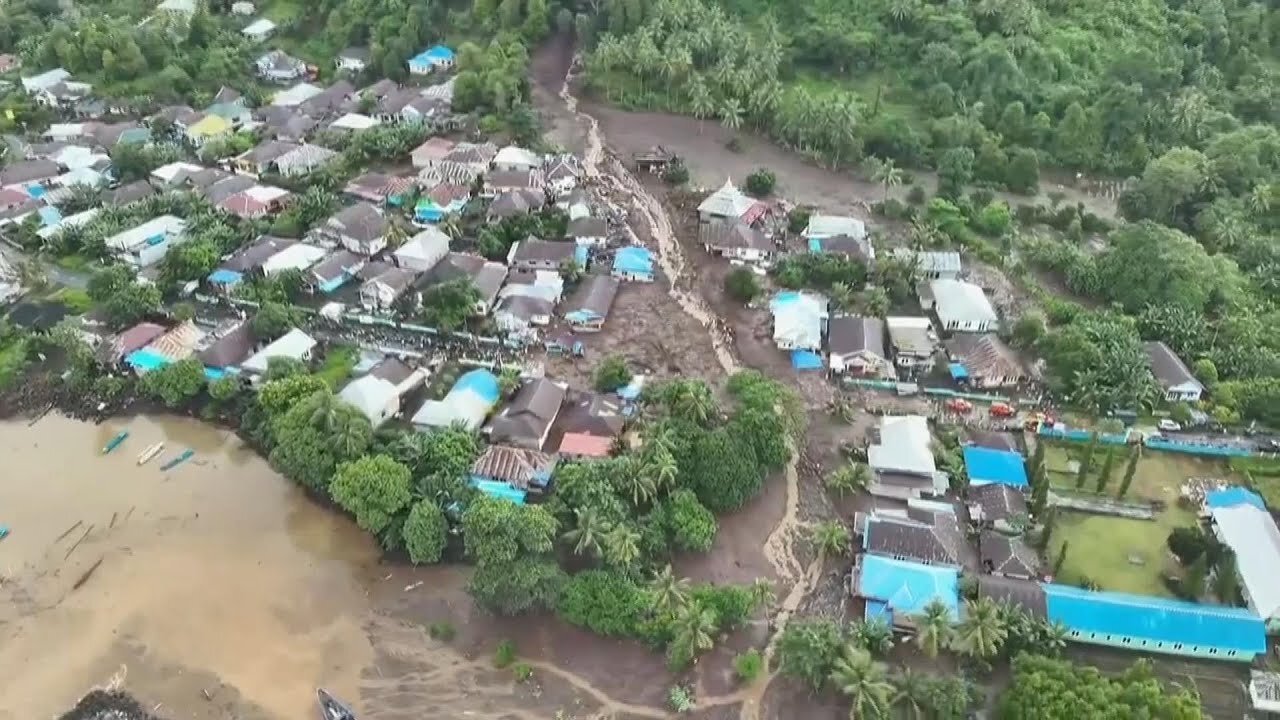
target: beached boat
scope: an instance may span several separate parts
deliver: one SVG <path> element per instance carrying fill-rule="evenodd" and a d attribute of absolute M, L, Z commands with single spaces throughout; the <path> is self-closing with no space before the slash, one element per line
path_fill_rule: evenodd
<path fill-rule="evenodd" d="M 140 466 L 145 464 L 154 458 L 163 450 L 165 446 L 163 442 L 158 442 L 146 448 L 138 457 L 137 464 Z"/>
<path fill-rule="evenodd" d="M 108 454 L 117 448 L 125 441 L 129 434 L 128 430 L 123 430 L 113 437 L 102 449 L 102 454 Z"/>
<path fill-rule="evenodd" d="M 322 689 L 317 689 L 317 696 L 321 712 L 321 716 L 322 720 L 356 720 L 354 712 L 344 704 Z"/>
<path fill-rule="evenodd" d="M 10 533 L 9 527 L 0 523 L 0 541 L 7 537 Z"/>
<path fill-rule="evenodd" d="M 170 460 L 160 467 L 161 471 L 168 471 L 180 465 L 189 459 L 194 455 L 194 450 L 188 449 L 176 457 Z"/>

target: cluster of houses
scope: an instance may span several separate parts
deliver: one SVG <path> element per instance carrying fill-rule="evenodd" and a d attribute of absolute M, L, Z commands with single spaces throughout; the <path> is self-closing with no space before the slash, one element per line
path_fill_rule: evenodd
<path fill-rule="evenodd" d="M 919 415 L 882 417 L 878 433 L 866 449 L 874 508 L 855 517 L 854 530 L 859 552 L 852 575 L 852 595 L 863 604 L 866 618 L 883 620 L 901 632 L 913 632 L 927 605 L 939 601 L 958 623 L 962 614 L 961 577 L 976 578 L 977 594 L 1017 606 L 1034 617 L 1064 626 L 1070 641 L 1182 656 L 1248 662 L 1267 650 L 1266 633 L 1280 626 L 1280 586 L 1272 570 L 1280 560 L 1280 531 L 1257 495 L 1236 487 L 1207 493 L 1202 513 L 1220 539 L 1237 553 L 1239 577 L 1248 608 L 1237 608 L 1078 588 L 1054 582 L 1037 552 L 1022 536 L 1031 523 L 1027 496 L 1027 469 L 1015 436 L 1003 433 L 971 431 L 962 452 L 970 485 L 963 500 L 948 492 L 949 478 L 935 463 L 928 421 Z"/>

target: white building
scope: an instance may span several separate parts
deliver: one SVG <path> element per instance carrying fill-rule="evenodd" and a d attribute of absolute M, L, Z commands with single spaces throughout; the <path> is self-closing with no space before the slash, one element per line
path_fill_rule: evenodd
<path fill-rule="evenodd" d="M 269 38 L 275 31 L 277 27 L 276 23 L 266 18 L 260 18 L 244 28 L 241 32 L 248 38 L 256 42 L 262 42 Z"/>
<path fill-rule="evenodd" d="M 173 215 L 164 215 L 150 220 L 135 227 L 112 236 L 105 240 L 106 247 L 116 253 L 122 260 L 140 268 L 148 267 L 160 261 L 167 253 L 170 247 L 181 242 L 184 237 L 185 221 Z"/>
<path fill-rule="evenodd" d="M 922 294 L 921 303 L 925 310 L 934 309 L 937 315 L 942 328 L 952 332 L 985 332 L 998 330 L 998 316 L 984 292 L 979 286 L 965 281 L 946 279 L 937 279 L 929 283 L 927 293 Z"/>
<path fill-rule="evenodd" d="M 769 303 L 773 318 L 773 339 L 779 348 L 785 350 L 819 350 L 822 345 L 823 332 L 828 318 L 828 302 L 825 297 L 810 293 L 789 291 L 780 293 Z"/>
<path fill-rule="evenodd" d="M 1266 510 L 1248 502 L 1240 502 L 1224 507 L 1215 507 L 1210 510 L 1214 531 L 1219 540 L 1233 550 L 1236 558 L 1236 568 L 1241 581 L 1240 589 L 1250 609 L 1267 622 L 1269 633 L 1280 629 L 1280 560 L 1280 532 L 1274 520 Z"/>
<path fill-rule="evenodd" d="M 494 169 L 505 172 L 528 172 L 539 168 L 542 164 L 542 158 L 532 151 L 516 146 L 506 146 L 499 150 L 493 161 Z"/>
<path fill-rule="evenodd" d="M 285 248 L 271 256 L 262 264 L 262 271 L 265 276 L 270 277 L 289 270 L 304 271 L 325 257 L 329 252 L 322 248 L 301 243 L 297 243 Z"/>
<path fill-rule="evenodd" d="M 906 500 L 945 493 L 948 487 L 947 476 L 937 471 L 932 450 L 932 439 L 926 418 L 922 416 L 886 416 L 881 419 L 878 441 L 867 447 L 868 466 L 872 469 L 873 478 L 868 490 L 873 496 Z"/>
<path fill-rule="evenodd" d="M 270 360 L 276 358 L 289 358 L 301 361 L 309 360 L 312 352 L 317 343 L 313 338 L 301 330 L 294 328 L 287 333 L 244 361 L 241 365 L 242 372 L 249 375 L 262 375 L 266 373 Z"/>
<path fill-rule="evenodd" d="M 429 227 L 416 234 L 393 252 L 393 260 L 399 267 L 422 273 L 431 270 L 449 253 L 450 237 L 435 227 Z"/>

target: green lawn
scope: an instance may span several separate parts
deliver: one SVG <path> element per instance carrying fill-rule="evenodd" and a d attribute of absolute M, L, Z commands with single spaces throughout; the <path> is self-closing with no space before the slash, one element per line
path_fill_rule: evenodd
<path fill-rule="evenodd" d="M 1174 569 L 1177 564 L 1169 560 L 1165 542 L 1168 535 L 1175 527 L 1194 525 L 1195 517 L 1192 512 L 1173 506 L 1156 516 L 1156 521 L 1148 521 L 1073 513 L 1061 513 L 1057 522 L 1045 562 L 1052 566 L 1064 541 L 1068 543 L 1067 555 L 1060 574 L 1061 581 L 1076 584 L 1087 578 L 1103 589 L 1149 595 L 1173 597 L 1161 580 L 1161 572 Z M 1140 560 L 1136 565 L 1130 558 Z"/>
<path fill-rule="evenodd" d="M 1144 450 L 1139 461 L 1131 487 L 1125 500 L 1164 502 L 1164 508 L 1153 521 L 1136 520 L 1069 512 L 1060 514 L 1045 561 L 1052 567 L 1064 540 L 1069 544 L 1061 575 L 1066 582 L 1077 583 L 1086 578 L 1107 590 L 1173 597 L 1161 580 L 1161 573 L 1178 569 L 1166 550 L 1166 538 L 1174 528 L 1195 525 L 1195 513 L 1178 505 L 1179 487 L 1188 477 L 1212 477 L 1239 480 L 1239 476 L 1222 461 L 1204 460 L 1178 454 Z M 1076 475 L 1068 469 L 1068 461 L 1082 459 L 1087 445 L 1072 443 L 1047 443 L 1045 457 L 1052 487 L 1075 493 Z M 1111 477 L 1104 492 L 1113 499 L 1121 483 L 1126 465 L 1128 448 L 1116 448 Z M 1091 471 L 1081 491 L 1089 493 L 1096 491 L 1097 477 L 1103 466 L 1107 446 L 1100 446 L 1096 452 Z"/>

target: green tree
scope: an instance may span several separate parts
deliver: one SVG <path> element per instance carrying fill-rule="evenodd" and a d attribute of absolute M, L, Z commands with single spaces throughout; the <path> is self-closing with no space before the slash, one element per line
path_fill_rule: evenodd
<path fill-rule="evenodd" d="M 1104 493 L 1112 475 L 1114 463 L 1115 449 L 1109 449 L 1105 454 L 1102 468 L 1097 476 L 1096 492 L 1100 493 Z"/>
<path fill-rule="evenodd" d="M 870 471 L 866 465 L 858 463 L 848 463 L 842 465 L 827 476 L 825 482 L 827 488 L 835 492 L 842 498 L 847 494 L 857 494 L 866 490 L 870 483 Z"/>
<path fill-rule="evenodd" d="M 763 291 L 755 275 L 750 269 L 743 267 L 733 268 L 725 277 L 724 284 L 725 293 L 731 298 L 746 305 L 752 302 Z"/>
<path fill-rule="evenodd" d="M 904 178 L 901 170 L 896 165 L 892 159 L 881 159 L 873 156 L 867 159 L 867 164 L 870 170 L 872 181 L 882 186 L 883 190 L 882 202 L 886 202 L 891 189 L 901 186 Z"/>
<path fill-rule="evenodd" d="M 714 611 L 701 605 L 696 600 L 682 605 L 676 613 L 673 636 L 667 650 L 668 666 L 674 669 L 684 668 L 700 653 L 714 647 L 714 633 L 717 628 L 716 615 Z"/>
<path fill-rule="evenodd" d="M 1039 186 L 1040 174 L 1039 156 L 1035 151 L 1027 148 L 1018 148 L 1011 155 L 1005 174 L 1005 184 L 1011 191 L 1026 194 L 1033 194 Z"/>
<path fill-rule="evenodd" d="M 820 523 L 812 529 L 811 541 L 817 550 L 827 556 L 844 556 L 850 552 L 850 533 L 843 523 L 832 521 Z"/>
<path fill-rule="evenodd" d="M 655 608 L 661 612 L 673 612 L 688 602 L 690 584 L 688 578 L 680 578 L 675 575 L 672 566 L 669 564 L 657 573 L 651 582 L 649 588 L 653 596 Z"/>
<path fill-rule="evenodd" d="M 1126 496 L 1135 476 L 1139 458 L 1140 452 L 1138 448 L 1134 447 L 1129 453 L 1122 481 L 1117 492 L 1117 497 L 1122 499 Z"/>
<path fill-rule="evenodd" d="M 140 383 L 141 390 L 147 395 L 159 400 L 169 408 L 176 408 L 194 399 L 205 389 L 207 382 L 203 367 L 199 361 L 193 358 L 188 358 L 148 372 L 142 376 Z"/>
<path fill-rule="evenodd" d="M 517 505 L 508 501 L 481 495 L 471 502 L 463 513 L 462 524 L 466 553 L 477 565 L 467 588 L 482 607 L 504 614 L 510 615 L 553 606 L 565 579 L 564 575 L 551 557 L 557 530 L 556 518 L 544 507 L 533 505 Z"/>
<path fill-rule="evenodd" d="M 440 561 L 447 543 L 448 522 L 439 505 L 432 500 L 424 499 L 414 503 L 402 528 L 403 540 L 411 561 L 416 564 L 432 564 Z"/>
<path fill-rule="evenodd" d="M 953 632 L 951 611 L 939 600 L 935 599 L 925 606 L 922 613 L 916 618 L 917 628 L 916 643 L 920 650 L 931 658 L 936 658 L 940 650 L 950 646 Z"/>
<path fill-rule="evenodd" d="M 576 521 L 575 526 L 565 531 L 562 539 L 570 546 L 575 554 L 596 557 L 601 556 L 601 544 L 604 536 L 611 528 L 611 524 L 605 520 L 592 508 L 579 508 L 574 511 Z"/>
<path fill-rule="evenodd" d="M 942 154 L 938 163 L 938 194 L 943 197 L 952 199 L 960 197 L 965 186 L 973 180 L 973 168 L 975 159 L 974 152 L 966 147 L 951 148 Z"/>
<path fill-rule="evenodd" d="M 468 278 L 464 277 L 431 286 L 422 293 L 421 308 L 421 319 L 426 325 L 445 331 L 457 330 L 465 325 L 467 319 L 475 313 L 477 304 L 481 299 L 479 292 Z"/>
<path fill-rule="evenodd" d="M 831 675 L 844 647 L 846 638 L 840 627 L 830 620 L 795 618 L 788 623 L 778 640 L 777 653 L 780 670 L 783 674 L 806 683 L 812 691 L 819 691 Z"/>
<path fill-rule="evenodd" d="M 719 109 L 719 113 L 722 125 L 728 130 L 732 132 L 738 130 L 741 126 L 743 119 L 743 109 L 739 101 L 734 98 L 727 98 L 722 103 Z"/>
<path fill-rule="evenodd" d="M 914 720 L 923 720 L 929 716 L 929 693 L 930 689 L 926 677 L 904 667 L 892 680 L 895 690 L 891 700 L 891 707 L 900 708 L 905 717 Z"/>
<path fill-rule="evenodd" d="M 1037 720 L 1053 717 L 1162 717 L 1183 720 L 1199 720 L 1203 717 L 1198 696 L 1194 690 L 1179 686 L 1164 687 L 1153 675 L 1149 661 L 1139 661 L 1127 672 L 1118 675 L 1102 674 L 1092 667 L 1077 666 L 1068 661 L 1027 654 L 1015 658 L 1012 664 L 1013 680 L 1009 688 L 1000 699 L 997 716 L 1006 720 Z"/>
<path fill-rule="evenodd" d="M 1068 551 L 1069 541 L 1065 539 L 1060 546 L 1053 566 L 1053 574 L 1055 577 L 1060 575 L 1066 559 Z"/>
<path fill-rule="evenodd" d="M 251 322 L 251 326 L 255 336 L 259 340 L 269 342 L 282 336 L 297 325 L 299 320 L 298 315 L 294 310 L 285 304 L 274 302 L 264 302 L 255 314 Z"/>
<path fill-rule="evenodd" d="M 407 467 L 384 455 L 370 455 L 338 466 L 336 475 L 328 488 L 335 502 L 354 515 L 359 526 L 374 534 L 381 534 L 392 521 L 393 517 L 409 506 L 412 498 L 410 490 L 411 474 Z"/>
<path fill-rule="evenodd" d="M 881 663 L 876 662 L 868 651 L 850 644 L 846 646 L 834 663 L 830 677 L 832 683 L 841 694 L 849 698 L 851 704 L 850 717 L 865 718 L 883 717 L 888 714 L 895 688 L 888 680 L 887 668 Z"/>
<path fill-rule="evenodd" d="M 746 192 L 756 197 L 765 197 L 773 193 L 777 182 L 777 178 L 773 172 L 766 168 L 757 168 L 748 175 L 745 182 L 745 188 Z"/>
<path fill-rule="evenodd" d="M 954 644 L 957 651 L 969 657 L 984 660 L 996 657 L 1007 636 L 1007 630 L 998 606 L 988 598 L 983 597 L 975 601 L 966 601 L 961 623 L 956 628 Z"/>
<path fill-rule="evenodd" d="M 606 562 L 613 567 L 623 569 L 632 568 L 640 560 L 639 533 L 628 524 L 618 523 L 605 532 L 602 538 L 603 554 Z"/>
<path fill-rule="evenodd" d="M 691 490 L 681 489 L 672 493 L 666 502 L 668 522 L 672 533 L 673 542 L 677 548 L 688 551 L 703 552 L 709 551 L 714 543 L 718 526 L 715 516 L 699 502 L 696 495 Z"/>
<path fill-rule="evenodd" d="M 605 358 L 596 369 L 593 380 L 593 384 L 598 391 L 605 392 L 612 392 L 627 385 L 631 380 L 631 374 L 624 357 L 617 355 L 612 355 Z"/>

